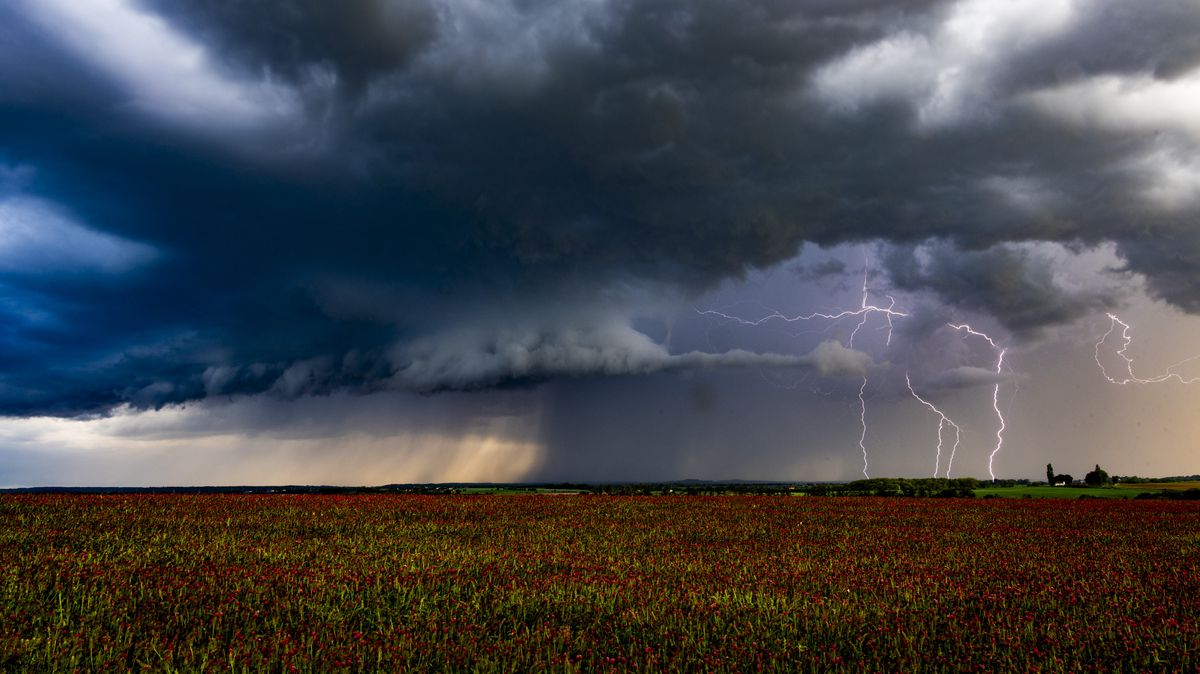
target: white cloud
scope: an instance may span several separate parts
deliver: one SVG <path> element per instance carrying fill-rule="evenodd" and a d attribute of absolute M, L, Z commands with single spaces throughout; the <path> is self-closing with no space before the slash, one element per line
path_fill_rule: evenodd
<path fill-rule="evenodd" d="M 985 114 L 993 103 L 992 78 L 1003 66 L 1003 61 L 1061 34 L 1076 16 L 1072 0 L 966 0 L 955 5 L 942 21 L 927 34 L 908 31 L 891 34 L 879 41 L 855 48 L 817 71 L 812 81 L 816 95 L 834 109 L 852 111 L 882 102 L 899 101 L 911 105 L 919 128 L 929 129 L 951 125 Z"/>
<path fill-rule="evenodd" d="M 1124 76 L 1112 75 L 1099 76 L 1031 93 L 1024 97 L 1025 104 L 1037 112 L 1082 130 L 1095 130 L 1125 134 L 1133 133 L 1154 134 L 1145 151 L 1122 162 L 1113 168 L 1128 175 L 1148 207 L 1157 211 L 1176 212 L 1193 207 L 1200 201 L 1200 163 L 1195 159 L 1200 146 L 1200 71 L 1193 71 L 1185 76 L 1170 80 L 1160 80 L 1146 74 Z"/>
<path fill-rule="evenodd" d="M 866 353 L 844 346 L 835 340 L 826 340 L 817 346 L 805 359 L 823 376 L 846 375 L 865 375 L 874 364 L 870 356 Z"/>
<path fill-rule="evenodd" d="M 942 371 L 930 379 L 924 384 L 930 388 L 948 390 L 955 390 L 1003 383 L 1017 379 L 1015 375 L 1009 372 L 997 372 L 993 369 L 989 369 L 970 366 L 960 366 Z"/>
<path fill-rule="evenodd" d="M 258 128 L 288 120 L 298 113 L 298 104 L 294 92 L 266 77 L 256 80 L 235 77 L 221 71 L 206 48 L 175 29 L 160 17 L 140 10 L 129 0 L 18 0 L 26 13 L 49 35 L 125 88 L 131 97 L 131 105 L 135 108 L 168 121 L 193 127 L 225 130 Z"/>
<path fill-rule="evenodd" d="M 0 200 L 0 271 L 19 273 L 79 272 L 124 273 L 154 260 L 157 254 L 151 246 L 91 230 L 75 221 L 50 203 L 36 198 L 19 196 Z"/>
<path fill-rule="evenodd" d="M 1123 132 L 1177 131 L 1200 140 L 1200 72 L 1193 71 L 1189 76 L 1171 80 L 1158 80 L 1146 74 L 1128 76 L 1104 75 L 1030 93 L 1025 98 L 1025 102 L 1037 111 L 1078 127 Z"/>
<path fill-rule="evenodd" d="M 1200 162 L 1195 151 L 1180 151 L 1162 147 L 1130 162 L 1125 166 L 1136 178 L 1141 187 L 1141 195 L 1149 207 L 1170 212 L 1177 212 L 1200 205 Z"/>

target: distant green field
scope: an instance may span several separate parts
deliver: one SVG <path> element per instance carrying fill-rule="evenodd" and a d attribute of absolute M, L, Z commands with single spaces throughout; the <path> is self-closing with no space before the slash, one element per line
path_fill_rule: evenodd
<path fill-rule="evenodd" d="M 984 497 L 990 495 L 1009 498 L 1022 498 L 1026 496 L 1036 498 L 1057 498 L 1076 499 L 1083 495 L 1106 498 L 1131 498 L 1142 492 L 1154 492 L 1163 490 L 1163 484 L 1178 484 L 1176 483 L 1163 483 L 1161 484 L 1140 484 L 1122 485 L 1115 487 L 1064 487 L 1042 486 L 990 488 L 982 488 L 974 491 L 976 497 Z"/>
<path fill-rule="evenodd" d="M 1135 483 L 1132 484 L 1120 483 L 1114 486 L 1118 489 L 1143 491 L 1166 490 L 1177 490 L 1200 489 L 1200 481 L 1173 482 Z"/>

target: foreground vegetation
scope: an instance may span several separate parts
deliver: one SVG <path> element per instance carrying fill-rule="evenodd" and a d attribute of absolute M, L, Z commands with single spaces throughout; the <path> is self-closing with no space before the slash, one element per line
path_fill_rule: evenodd
<path fill-rule="evenodd" d="M 1179 501 L 721 497 L 268 495 L 0 496 L 0 569 L 4 619 L 0 623 L 0 669 L 7 671 L 352 671 L 365 670 L 624 671 L 917 671 L 1192 671 L 1200 659 L 1200 503 Z"/>

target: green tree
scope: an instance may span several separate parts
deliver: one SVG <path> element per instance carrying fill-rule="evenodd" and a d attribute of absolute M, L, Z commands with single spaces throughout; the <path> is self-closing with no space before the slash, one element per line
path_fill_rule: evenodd
<path fill-rule="evenodd" d="M 1094 470 L 1085 475 L 1085 483 L 1091 486 L 1099 486 L 1112 483 L 1108 474 L 1097 464 Z"/>
<path fill-rule="evenodd" d="M 1048 485 L 1054 485 L 1054 477 L 1055 475 L 1053 467 L 1051 463 L 1047 463 L 1046 470 L 1047 481 Z"/>

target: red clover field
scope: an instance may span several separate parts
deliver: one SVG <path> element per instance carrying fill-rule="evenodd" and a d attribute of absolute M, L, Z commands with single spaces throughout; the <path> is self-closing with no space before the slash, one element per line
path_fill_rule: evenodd
<path fill-rule="evenodd" d="M 1111 500 L 1005 500 L 752 496 L 453 495 L 7 495 L 0 497 L 0 671 L 309 671 L 847 671 L 1197 671 L 1200 655 L 1200 508 L 1196 502 Z"/>

